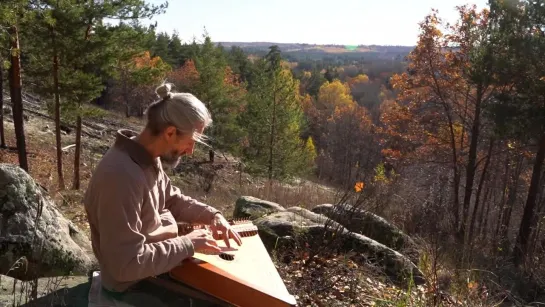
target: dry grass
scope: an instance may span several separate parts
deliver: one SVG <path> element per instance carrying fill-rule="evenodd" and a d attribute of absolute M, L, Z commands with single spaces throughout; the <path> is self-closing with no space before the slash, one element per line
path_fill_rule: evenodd
<path fill-rule="evenodd" d="M 227 217 L 232 213 L 236 200 L 242 196 L 251 196 L 278 203 L 286 208 L 296 206 L 311 208 L 317 205 L 327 203 L 334 203 L 342 196 L 335 189 L 307 180 L 301 180 L 288 184 L 251 176 L 245 172 L 238 160 L 230 156 L 216 157 L 214 164 L 205 163 L 205 155 L 201 150 L 197 150 L 192 158 L 185 159 L 176 171 L 176 176 L 171 172 L 171 178 L 176 186 L 180 187 L 182 192 L 223 211 Z"/>

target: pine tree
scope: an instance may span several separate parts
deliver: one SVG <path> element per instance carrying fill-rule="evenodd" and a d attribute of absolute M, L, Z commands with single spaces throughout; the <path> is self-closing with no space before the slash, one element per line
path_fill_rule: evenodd
<path fill-rule="evenodd" d="M 4 112 L 3 109 L 4 103 L 3 105 L 4 75 L 4 71 L 6 66 L 10 66 L 4 61 L 5 52 L 4 54 L 0 48 L 0 148 L 6 148 L 5 136 L 4 129 L 4 121 L 3 116 Z M 7 45 L 4 38 L 4 40 L 2 40 L 3 37 L 0 33 L 0 46 L 4 46 Z"/>
<path fill-rule="evenodd" d="M 195 65 L 199 74 L 199 82 L 193 92 L 206 104 L 211 113 L 214 123 L 209 130 L 210 143 L 215 148 L 236 152 L 239 142 L 243 135 L 243 130 L 237 124 L 237 116 L 244 103 L 245 98 L 238 83 L 233 84 L 232 79 L 232 72 L 228 65 L 224 53 L 218 48 L 214 46 L 210 37 L 205 32 L 204 39 L 204 43 L 200 47 L 193 44 L 192 48 L 195 55 Z M 210 156 L 213 157 L 212 151 Z"/>
<path fill-rule="evenodd" d="M 9 68 L 9 83 L 14 125 L 18 154 L 19 164 L 21 168 L 28 172 L 29 170 L 27 159 L 25 135 L 24 130 L 21 67 L 21 47 L 19 33 L 20 23 L 34 19 L 34 14 L 25 9 L 25 1 L 19 0 L 8 0 L 0 2 L 0 45 L 0 49 L 5 49 L 9 50 Z M 4 147 L 5 145 L 3 126 L 3 115 L 0 121 L 1 126 L 1 142 Z M 4 69 L 5 64 L 0 53 L 0 70 Z M 0 112 L 3 112 L 3 95 L 0 95 Z M 3 80 L 0 73 L 0 82 L 2 86 L 0 86 L 0 93 L 3 91 Z"/>
<path fill-rule="evenodd" d="M 82 106 L 100 95 L 103 89 L 104 79 L 111 74 L 117 56 L 114 31 L 102 24 L 104 18 L 124 19 L 151 16 L 164 9 L 164 5 L 158 6 L 151 6 L 139 1 L 128 0 L 122 1 L 93 1 L 59 0 L 46 6 L 36 6 L 35 10 L 39 11 L 38 18 L 32 23 L 25 24 L 26 41 L 29 47 L 27 51 L 33 55 L 29 58 L 27 70 L 36 91 L 54 98 L 54 103 L 49 105 L 55 116 L 57 155 L 57 168 L 59 188 L 64 189 L 64 180 L 60 130 L 61 120 L 76 121 L 76 148 L 74 188 L 79 188 L 79 162 L 82 116 L 84 116 Z"/>
<path fill-rule="evenodd" d="M 160 57 L 164 61 L 173 67 L 175 65 L 175 61 L 171 56 L 171 47 L 172 49 L 171 41 L 169 35 L 165 32 L 160 32 L 157 36 L 155 43 L 153 44 L 152 53 L 152 57 Z"/>
<path fill-rule="evenodd" d="M 277 47 L 273 46 L 265 59 L 257 62 L 257 71 L 253 78 L 254 85 L 249 89 L 247 107 L 240 120 L 247 133 L 247 142 L 242 154 L 250 171 L 261 175 L 265 175 L 270 179 L 276 179 L 281 180 L 304 173 L 308 168 L 309 162 L 312 158 L 311 147 L 312 143 L 306 144 L 300 139 L 300 133 L 303 116 L 298 81 L 294 79 L 290 70 L 282 68 L 280 53 Z"/>
<path fill-rule="evenodd" d="M 508 46 L 508 48 L 494 48 L 495 71 L 491 75 L 497 76 L 497 82 L 501 85 L 507 85 L 515 90 L 494 95 L 496 99 L 486 114 L 491 116 L 497 126 L 497 130 L 501 137 L 513 138 L 521 142 L 529 144 L 534 152 L 532 172 L 518 233 L 513 252 L 514 263 L 518 265 L 522 264 L 531 250 L 532 241 L 531 236 L 536 226 L 540 191 L 543 181 L 543 169 L 545 158 L 545 105 L 545 63 L 543 59 L 545 55 L 545 36 L 543 30 L 545 23 L 545 8 L 541 1 L 515 1 L 511 3 L 497 1 L 490 1 L 491 12 L 490 19 L 494 30 L 491 36 L 498 41 L 497 46 Z"/>
<path fill-rule="evenodd" d="M 168 47 L 168 54 L 171 61 L 170 65 L 174 68 L 182 67 L 185 63 L 189 58 L 190 54 L 189 55 L 190 50 L 188 45 L 182 45 L 182 42 L 176 30 L 172 35 L 169 42 Z"/>

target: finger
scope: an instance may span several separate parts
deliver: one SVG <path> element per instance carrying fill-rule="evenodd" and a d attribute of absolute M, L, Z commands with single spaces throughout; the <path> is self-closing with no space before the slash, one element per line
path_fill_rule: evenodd
<path fill-rule="evenodd" d="M 230 248 L 229 235 L 230 232 L 233 232 L 229 229 L 226 229 L 223 233 L 223 238 L 227 247 Z"/>
<path fill-rule="evenodd" d="M 215 246 L 219 246 L 218 245 L 215 239 L 211 238 L 207 238 L 207 239 L 206 243 L 209 244 L 211 244 Z"/>
<path fill-rule="evenodd" d="M 240 235 L 236 232 L 233 231 L 232 233 L 232 237 L 239 246 L 243 245 L 242 244 L 242 241 Z"/>
<path fill-rule="evenodd" d="M 207 248 L 211 251 L 217 252 L 221 252 L 221 250 L 215 243 L 214 241 L 214 244 L 211 244 L 207 242 L 206 244 Z"/>
<path fill-rule="evenodd" d="M 214 237 L 214 238 L 218 238 L 219 236 L 218 227 L 214 227 L 216 226 L 212 227 L 211 226 L 212 233 Z"/>

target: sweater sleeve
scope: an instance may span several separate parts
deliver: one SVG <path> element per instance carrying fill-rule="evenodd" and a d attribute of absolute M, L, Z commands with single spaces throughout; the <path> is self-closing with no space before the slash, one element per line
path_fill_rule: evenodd
<path fill-rule="evenodd" d="M 194 250 L 192 243 L 186 236 L 180 236 L 153 243 L 145 243 L 145 237 L 141 232 L 142 225 L 141 218 L 141 211 L 144 194 L 145 180 L 141 174 L 129 174 L 122 172 L 108 172 L 107 180 L 103 180 L 102 188 L 95 191 L 100 195 L 95 195 L 99 205 L 97 212 L 99 221 L 98 230 L 100 234 L 100 247 L 103 269 L 107 270 L 118 282 L 129 282 L 161 274 L 170 270 L 176 266 L 187 257 L 193 256 Z"/>
<path fill-rule="evenodd" d="M 167 175 L 165 174 L 166 187 L 165 192 L 165 206 L 172 214 L 176 220 L 189 223 L 209 225 L 216 213 L 220 213 L 220 211 L 208 205 L 198 201 L 197 200 L 183 194 L 179 188 L 173 185 Z"/>

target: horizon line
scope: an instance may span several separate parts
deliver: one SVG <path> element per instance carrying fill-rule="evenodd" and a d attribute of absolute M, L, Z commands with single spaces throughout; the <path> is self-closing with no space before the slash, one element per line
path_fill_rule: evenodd
<path fill-rule="evenodd" d="M 222 43 L 233 43 L 244 44 L 242 43 L 249 44 L 265 44 L 288 45 L 309 45 L 322 46 L 326 45 L 333 46 L 358 46 L 366 47 L 370 46 L 389 47 L 402 47 L 413 48 L 417 45 L 402 45 L 380 44 L 350 44 L 328 43 L 300 43 L 302 42 L 294 43 L 286 43 L 267 41 L 218 41 L 214 42 L 212 42 L 217 44 Z"/>

